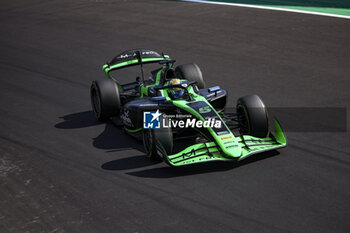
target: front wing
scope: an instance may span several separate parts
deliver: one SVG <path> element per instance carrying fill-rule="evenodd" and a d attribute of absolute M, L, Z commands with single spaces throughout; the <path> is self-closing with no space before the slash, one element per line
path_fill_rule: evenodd
<path fill-rule="evenodd" d="M 180 152 L 172 155 L 162 155 L 163 159 L 171 166 L 180 166 L 198 163 L 213 161 L 238 161 L 246 158 L 254 154 L 259 153 L 266 151 L 273 150 L 285 147 L 287 144 L 287 140 L 283 131 L 277 119 L 274 119 L 275 127 L 275 133 L 273 134 L 270 133 L 269 137 L 263 138 L 259 138 L 247 135 L 243 135 L 238 138 L 238 142 L 241 147 L 241 155 L 238 157 L 234 157 L 226 155 L 223 153 L 219 146 L 217 146 L 215 142 L 209 142 L 196 144 L 192 146 L 188 147 Z"/>

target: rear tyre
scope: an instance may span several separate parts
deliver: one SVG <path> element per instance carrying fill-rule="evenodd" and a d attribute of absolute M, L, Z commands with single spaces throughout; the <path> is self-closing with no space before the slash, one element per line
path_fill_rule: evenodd
<path fill-rule="evenodd" d="M 173 137 L 171 128 L 164 128 L 160 129 L 151 130 L 145 129 L 143 132 L 143 143 L 146 154 L 147 157 L 152 161 L 156 161 L 160 160 L 160 156 L 158 155 L 157 151 L 160 150 L 168 155 L 172 154 L 173 146 Z M 158 149 L 156 145 L 158 141 Z"/>
<path fill-rule="evenodd" d="M 92 82 L 90 90 L 91 101 L 92 109 L 96 118 L 101 121 L 103 121 L 113 116 L 118 116 L 120 112 L 121 105 L 119 91 L 117 84 L 113 81 L 108 79 L 102 80 L 96 80 Z"/>
<path fill-rule="evenodd" d="M 262 138 L 267 136 L 268 132 L 268 115 L 266 107 L 258 95 L 249 95 L 240 98 L 237 102 L 237 107 L 236 107 L 238 115 L 238 119 L 240 127 L 240 132 L 243 134 L 249 135 Z"/>
<path fill-rule="evenodd" d="M 200 69 L 197 64 L 191 63 L 190 64 L 186 64 L 180 65 L 175 68 L 175 72 L 179 75 L 181 79 L 185 79 L 189 81 L 195 81 L 197 82 L 197 86 L 200 90 L 201 89 L 205 88 L 205 83 L 203 78 L 202 73 Z"/>

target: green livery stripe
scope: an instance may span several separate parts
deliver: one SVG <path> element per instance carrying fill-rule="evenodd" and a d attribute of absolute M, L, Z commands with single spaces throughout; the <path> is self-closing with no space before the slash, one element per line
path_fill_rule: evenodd
<path fill-rule="evenodd" d="M 133 129 L 129 129 L 126 127 L 123 128 L 127 131 L 127 132 L 132 133 L 140 132 L 143 128 Z"/>

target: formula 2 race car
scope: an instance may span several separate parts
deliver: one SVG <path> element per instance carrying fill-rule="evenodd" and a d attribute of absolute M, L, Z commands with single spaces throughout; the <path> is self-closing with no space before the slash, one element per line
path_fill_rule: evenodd
<path fill-rule="evenodd" d="M 175 60 L 166 55 L 145 49 L 132 49 L 119 54 L 108 63 L 103 66 L 103 70 L 106 75 L 107 79 L 93 81 L 91 87 L 91 100 L 93 112 L 98 120 L 103 121 L 109 119 L 124 128 L 127 133 L 143 140 L 146 155 L 152 160 L 161 159 L 171 166 L 180 166 L 197 163 L 213 161 L 238 161 L 246 158 L 251 155 L 265 151 L 278 149 L 287 146 L 287 140 L 278 121 L 274 117 L 274 135 L 269 130 L 268 115 L 265 105 L 257 95 L 250 95 L 239 98 L 236 107 L 236 112 L 231 113 L 225 112 L 227 97 L 227 92 L 218 86 L 206 88 L 201 71 L 196 64 L 185 64 L 174 67 Z M 120 84 L 110 72 L 139 64 L 141 72 L 141 78 L 137 77 L 135 82 Z M 144 64 L 159 63 L 161 67 L 151 72 L 151 76 L 144 78 Z"/>

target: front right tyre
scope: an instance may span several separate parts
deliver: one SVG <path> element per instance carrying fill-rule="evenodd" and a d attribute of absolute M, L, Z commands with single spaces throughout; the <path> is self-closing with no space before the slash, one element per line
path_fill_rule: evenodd
<path fill-rule="evenodd" d="M 238 120 L 241 134 L 245 135 L 249 135 L 262 138 L 266 137 L 269 131 L 268 120 L 268 115 L 267 110 L 264 104 L 258 95 L 248 95 L 238 99 L 236 108 L 238 116 Z"/>
<path fill-rule="evenodd" d="M 188 80 L 189 81 L 195 81 L 198 83 L 196 84 L 199 89 L 201 89 L 205 88 L 205 83 L 203 78 L 202 73 L 198 65 L 193 63 L 189 63 L 191 64 L 186 64 L 180 65 L 175 68 L 175 72 L 180 76 L 179 78 Z"/>
<path fill-rule="evenodd" d="M 92 82 L 90 90 L 91 101 L 92 109 L 96 118 L 102 122 L 110 117 L 119 115 L 121 106 L 119 90 L 117 84 L 113 81 L 109 79 L 102 80 L 96 80 Z"/>

